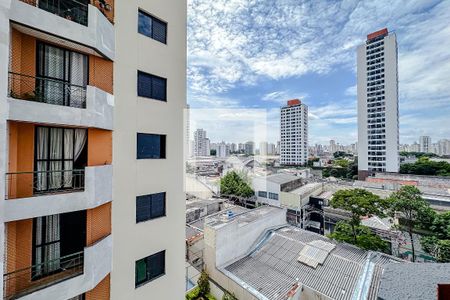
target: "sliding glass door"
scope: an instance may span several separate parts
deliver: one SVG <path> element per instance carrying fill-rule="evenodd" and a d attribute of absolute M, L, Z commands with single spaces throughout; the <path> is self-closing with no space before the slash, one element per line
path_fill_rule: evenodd
<path fill-rule="evenodd" d="M 36 178 L 35 193 L 66 189 L 70 189 L 79 186 L 81 178 L 77 178 L 74 173 L 75 164 L 83 166 L 83 162 L 79 163 L 80 156 L 85 147 L 87 138 L 87 133 L 86 129 L 59 128 L 55 127 L 46 127 L 38 126 L 36 130 L 35 164 Z"/>
<path fill-rule="evenodd" d="M 88 79 L 88 59 L 86 55 L 76 52 L 38 42 L 37 61 L 36 100 L 47 103 L 52 104 L 82 108 L 85 108 L 85 91 Z"/>

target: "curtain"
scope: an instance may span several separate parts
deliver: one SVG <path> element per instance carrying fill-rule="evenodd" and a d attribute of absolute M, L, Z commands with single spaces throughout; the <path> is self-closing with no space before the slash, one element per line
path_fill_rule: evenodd
<path fill-rule="evenodd" d="M 35 276 L 42 276 L 47 274 L 60 268 L 60 215 L 49 215 L 51 216 L 40 217 L 36 218 L 35 227 L 35 248 Z"/>
<path fill-rule="evenodd" d="M 70 64 L 70 106 L 82 108 L 85 98 L 85 93 L 84 89 L 79 86 L 85 87 L 87 84 L 87 59 L 86 55 L 74 52 L 70 52 L 71 61 Z"/>
<path fill-rule="evenodd" d="M 74 129 L 64 129 L 64 172 L 63 176 L 64 180 L 64 185 L 63 185 L 65 188 L 70 187 L 72 187 L 73 181 L 73 166 L 74 144 Z"/>
<path fill-rule="evenodd" d="M 48 141 L 49 137 L 48 128 L 38 127 L 37 132 L 37 147 L 36 151 L 37 165 L 37 175 L 36 190 L 38 191 L 47 190 L 47 163 L 46 159 L 48 159 Z M 38 161 L 43 160 L 45 161 Z"/>
<path fill-rule="evenodd" d="M 87 130 L 85 129 L 75 129 L 75 136 L 74 155 L 74 161 L 76 161 L 80 155 L 85 145 L 87 138 Z"/>
<path fill-rule="evenodd" d="M 47 78 L 44 82 L 43 96 L 44 102 L 52 104 L 60 104 L 64 99 L 64 93 L 65 85 L 64 81 L 65 67 L 64 59 L 65 61 L 64 50 L 62 49 L 46 45 L 43 45 L 44 52 L 43 53 L 43 70 L 41 70 L 43 76 Z"/>
<path fill-rule="evenodd" d="M 50 156 L 50 160 L 49 189 L 57 189 L 62 187 L 62 176 L 63 164 L 62 160 L 63 156 L 62 150 L 63 134 L 63 128 L 50 128 L 50 153 L 49 151 Z"/>

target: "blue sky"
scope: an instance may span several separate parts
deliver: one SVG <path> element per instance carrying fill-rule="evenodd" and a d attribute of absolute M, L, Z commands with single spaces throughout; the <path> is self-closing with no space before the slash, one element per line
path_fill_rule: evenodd
<path fill-rule="evenodd" d="M 234 0 L 188 0 L 188 102 L 193 110 L 201 108 L 216 109 L 209 112 L 193 113 L 194 127 L 204 127 L 212 141 L 227 141 L 242 142 L 253 138 L 252 130 L 246 130 L 248 120 L 239 121 L 236 117 L 230 122 L 229 114 L 213 114 L 218 111 L 266 110 L 267 139 L 272 142 L 279 140 L 279 109 L 288 99 L 299 98 L 310 107 L 309 143 L 327 143 L 331 138 L 346 145 L 357 141 L 356 112 L 356 46 L 363 43 L 367 34 L 385 27 L 396 33 L 399 47 L 400 139 L 400 143 L 410 143 L 418 139 L 418 135 L 430 135 L 435 140 L 450 137 L 450 1 L 416 0 L 403 1 L 389 0 L 366 1 Z"/>

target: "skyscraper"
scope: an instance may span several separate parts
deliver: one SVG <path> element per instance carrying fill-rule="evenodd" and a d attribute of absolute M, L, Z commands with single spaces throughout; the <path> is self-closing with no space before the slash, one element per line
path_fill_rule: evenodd
<path fill-rule="evenodd" d="M 280 155 L 280 163 L 283 165 L 302 165 L 306 164 L 308 157 L 308 107 L 298 99 L 288 100 L 287 105 L 281 108 L 281 117 L 280 119 L 281 123 L 280 128 L 281 132 Z"/>
<path fill-rule="evenodd" d="M 399 127 L 398 96 L 398 67 L 396 35 L 385 28 L 368 35 L 365 44 L 359 46 L 357 50 L 357 84 L 358 106 L 358 162 L 359 178 L 362 179 L 373 172 L 399 172 Z"/>
<path fill-rule="evenodd" d="M 420 136 L 419 139 L 419 151 L 421 152 L 428 153 L 430 152 L 431 142 L 431 137 L 429 136 Z"/>
<path fill-rule="evenodd" d="M 208 156 L 209 154 L 210 143 L 206 136 L 207 136 L 207 132 L 205 130 L 201 129 L 197 129 L 194 133 L 194 155 L 197 156 Z"/>

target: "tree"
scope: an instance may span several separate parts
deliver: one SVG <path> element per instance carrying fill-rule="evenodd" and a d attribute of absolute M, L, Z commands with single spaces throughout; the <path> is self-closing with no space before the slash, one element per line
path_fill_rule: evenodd
<path fill-rule="evenodd" d="M 210 292 L 209 276 L 205 270 L 202 270 L 201 274 L 197 282 L 199 292 L 198 296 L 201 297 L 207 297 L 207 296 Z"/>
<path fill-rule="evenodd" d="M 373 233 L 369 227 L 365 226 L 359 225 L 355 227 L 356 235 L 356 242 L 355 242 L 353 233 L 352 228 L 350 224 L 344 221 L 337 222 L 337 224 L 332 234 L 328 235 L 328 237 L 336 240 L 342 242 L 353 244 L 361 248 L 366 250 L 381 251 L 386 252 L 388 249 L 388 244 L 377 235 Z"/>
<path fill-rule="evenodd" d="M 337 208 L 345 210 L 351 213 L 351 217 L 348 223 L 351 227 L 353 243 L 352 244 L 357 244 L 357 226 L 359 226 L 361 222 L 361 217 L 365 216 L 369 217 L 376 216 L 384 217 L 386 209 L 389 207 L 389 201 L 363 189 L 351 189 L 349 190 L 340 190 L 335 193 L 331 199 L 330 204 L 333 208 Z"/>
<path fill-rule="evenodd" d="M 414 238 L 413 234 L 415 227 L 424 227 L 420 225 L 430 220 L 434 213 L 431 209 L 426 201 L 422 198 L 421 193 L 415 186 L 402 186 L 399 191 L 392 193 L 389 198 L 392 203 L 392 212 L 399 214 L 405 223 L 410 239 L 412 254 L 412 260 L 415 261 L 415 255 Z"/>
<path fill-rule="evenodd" d="M 432 234 L 421 238 L 421 244 L 424 250 L 435 258 L 437 262 L 450 262 L 450 211 L 442 214 L 436 214 L 429 229 Z"/>
<path fill-rule="evenodd" d="M 248 198 L 255 194 L 254 192 L 248 183 L 244 175 L 239 175 L 236 171 L 231 171 L 226 174 L 220 181 L 220 187 L 222 195 L 235 196 L 244 197 Z"/>

